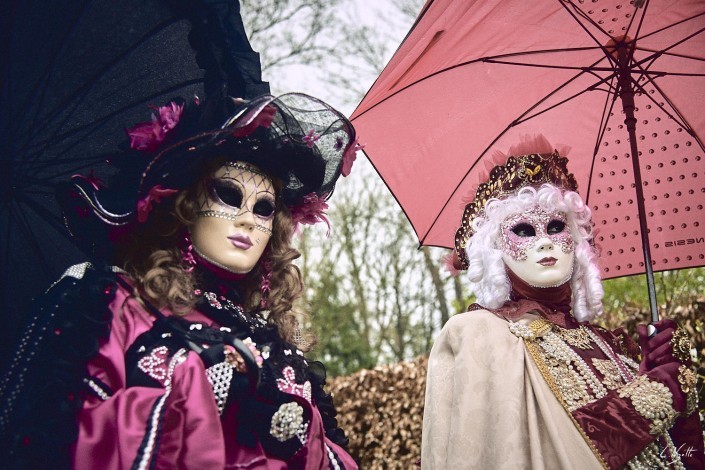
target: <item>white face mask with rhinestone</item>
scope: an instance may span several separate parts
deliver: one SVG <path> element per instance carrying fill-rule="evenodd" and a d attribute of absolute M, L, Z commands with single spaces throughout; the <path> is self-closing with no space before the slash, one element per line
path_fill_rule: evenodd
<path fill-rule="evenodd" d="M 538 205 L 524 212 L 508 216 L 500 225 L 500 236 L 497 247 L 503 252 L 502 258 L 506 266 L 521 279 L 528 284 L 535 287 L 553 287 L 561 285 L 570 280 L 572 274 L 574 258 L 574 242 L 568 227 L 565 214 L 558 211 L 547 211 Z"/>
<path fill-rule="evenodd" d="M 208 181 L 199 189 L 197 220 L 191 228 L 191 239 L 196 253 L 210 263 L 234 273 L 246 273 L 252 270 L 264 251 L 271 236 L 276 205 L 275 189 L 271 179 L 255 166 L 244 162 L 228 162 L 218 169 Z"/>

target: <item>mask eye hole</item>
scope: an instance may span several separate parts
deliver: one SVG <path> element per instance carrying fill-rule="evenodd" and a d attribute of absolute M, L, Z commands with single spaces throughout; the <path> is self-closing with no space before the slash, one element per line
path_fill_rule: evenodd
<path fill-rule="evenodd" d="M 254 214 L 264 218 L 272 217 L 275 211 L 275 207 L 273 203 L 268 199 L 261 199 L 255 203 L 253 210 Z"/>
<path fill-rule="evenodd" d="M 547 234 L 550 235 L 558 234 L 564 231 L 564 230 L 566 226 L 565 222 L 558 220 L 553 220 L 547 224 Z"/>
<path fill-rule="evenodd" d="M 533 226 L 527 223 L 519 223 L 510 230 L 515 234 L 520 237 L 532 237 L 536 235 L 535 230 Z"/>
<path fill-rule="evenodd" d="M 214 198 L 226 205 L 235 208 L 241 208 L 243 203 L 243 194 L 239 187 L 229 185 L 223 182 L 215 181 L 212 185 L 212 190 Z"/>

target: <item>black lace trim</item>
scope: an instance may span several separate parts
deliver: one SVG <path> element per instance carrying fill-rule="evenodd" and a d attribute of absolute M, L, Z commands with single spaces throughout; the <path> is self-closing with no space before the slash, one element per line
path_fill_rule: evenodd
<path fill-rule="evenodd" d="M 342 448 L 346 449 L 348 445 L 349 441 L 342 429 L 338 427 L 337 417 L 337 411 L 333 402 L 332 395 L 325 392 L 326 378 L 326 373 L 324 365 L 320 362 L 316 361 L 311 361 L 308 367 L 308 376 L 312 386 L 312 394 L 321 415 L 326 435 L 331 441 Z"/>

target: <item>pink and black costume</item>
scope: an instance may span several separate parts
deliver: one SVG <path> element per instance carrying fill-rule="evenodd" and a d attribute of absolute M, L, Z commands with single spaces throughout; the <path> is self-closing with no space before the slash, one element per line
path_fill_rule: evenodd
<path fill-rule="evenodd" d="M 213 291 L 202 291 L 196 308 L 184 316 L 174 317 L 167 310 L 159 320 L 132 295 L 129 284 L 116 282 L 119 274 L 82 265 L 71 268 L 41 301 L 36 325 L 51 319 L 51 331 L 27 331 L 22 352 L 27 353 L 32 342 L 43 335 L 44 346 L 18 364 L 14 374 L 30 364 L 33 373 L 22 375 L 30 391 L 13 401 L 21 387 L 9 386 L 4 418 L 10 418 L 13 407 L 23 415 L 23 421 L 14 420 L 14 441 L 3 444 L 12 457 L 11 468 L 71 467 L 81 468 L 358 468 L 343 448 L 348 440 L 337 426 L 331 397 L 324 392 L 325 370 L 320 363 L 307 361 L 300 350 L 282 340 L 277 330 L 257 314 L 246 313 L 237 303 L 237 292 L 224 286 L 210 271 L 203 273 Z M 255 388 L 250 374 L 236 372 L 225 358 L 230 338 L 249 339 L 261 354 L 261 380 Z"/>
<path fill-rule="evenodd" d="M 99 349 L 89 362 L 85 380 L 90 387 L 78 416 L 78 438 L 73 450 L 73 468 L 220 468 L 355 468 L 354 462 L 339 445 L 346 441 L 336 427 L 331 399 L 323 390 L 325 371 L 320 363 L 309 363 L 295 346 L 283 342 L 274 326 L 268 325 L 260 316 L 247 313 L 230 299 L 237 295 L 232 291 L 222 294 L 223 285 L 213 285 L 219 293 L 202 291 L 197 308 L 181 318 L 168 315 L 158 321 L 121 285 L 107 306 L 112 318 L 109 337 L 101 339 Z M 224 358 L 228 335 L 251 340 L 262 354 L 261 384 L 253 391 L 245 374 L 234 371 Z M 186 332 L 189 339 L 203 348 L 199 355 L 163 324 L 170 321 Z"/>
<path fill-rule="evenodd" d="M 167 248 L 181 250 L 183 264 L 175 267 L 192 277 L 195 307 L 176 315 L 167 308 L 156 308 L 126 271 L 110 266 L 120 261 L 115 249 L 137 228 L 149 220 L 154 208 L 199 183 L 211 166 L 225 158 L 255 166 L 278 184 L 272 212 L 286 208 L 294 225 L 326 221 L 323 211 L 339 177 L 349 173 L 356 149 L 354 128 L 343 115 L 320 100 L 303 94 L 268 95 L 268 84 L 260 80 L 258 55 L 251 49 L 242 28 L 238 2 L 204 2 L 203 11 L 187 8 L 193 27 L 189 39 L 205 66 L 205 99 L 194 97 L 155 108 L 151 121 L 129 128 L 130 145 L 111 159 L 118 172 L 108 187 L 89 176 L 76 176 L 60 191 L 66 222 L 77 241 L 90 255 L 91 262 L 72 267 L 36 304 L 33 317 L 15 351 L 15 357 L 0 385 L 0 449 L 8 468 L 133 468 L 354 469 L 358 467 L 344 449 L 347 439 L 337 425 L 332 399 L 324 390 L 325 368 L 286 340 L 268 313 L 271 273 L 267 251 L 257 259 L 255 267 L 241 275 L 215 265 L 191 246 Z M 184 239 L 189 246 L 187 227 L 181 221 Z M 260 282 L 259 291 L 242 287 Z M 254 308 L 252 291 L 258 293 Z"/>

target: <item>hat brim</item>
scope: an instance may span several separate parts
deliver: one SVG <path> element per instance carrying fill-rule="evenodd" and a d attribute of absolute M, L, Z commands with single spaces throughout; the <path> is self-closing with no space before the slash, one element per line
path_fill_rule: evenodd
<path fill-rule="evenodd" d="M 214 158 L 224 158 L 230 161 L 246 161 L 281 179 L 283 184 L 283 202 L 289 206 L 301 204 L 305 196 L 313 193 L 320 197 L 330 196 L 340 173 L 344 154 L 355 138 L 354 130 L 347 118 L 322 101 L 304 94 L 292 93 L 277 97 L 265 95 L 245 103 L 230 116 L 218 127 L 182 139 L 167 146 L 152 159 L 142 174 L 137 193 L 141 198 L 157 184 L 170 188 L 183 189 L 193 183 L 201 168 Z M 267 119 L 261 120 L 261 125 L 255 125 L 265 111 L 275 111 L 270 123 Z M 255 123 L 254 127 L 246 136 L 242 133 Z"/>

